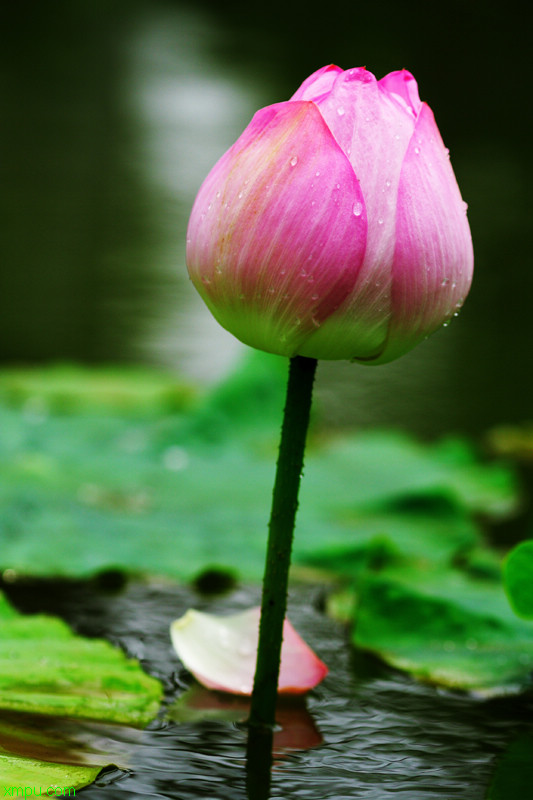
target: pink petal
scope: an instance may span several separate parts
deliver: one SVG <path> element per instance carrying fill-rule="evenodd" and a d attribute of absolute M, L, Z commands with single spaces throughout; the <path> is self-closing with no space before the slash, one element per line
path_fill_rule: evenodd
<path fill-rule="evenodd" d="M 200 189 L 189 222 L 187 260 L 191 279 L 217 320 L 243 342 L 267 351 L 290 356 L 296 354 L 301 343 L 315 331 L 351 293 L 359 273 L 366 247 L 366 211 L 361 189 L 348 160 L 336 142 L 315 105 L 310 102 L 286 102 L 260 110 L 236 143 L 215 166 Z"/>
<path fill-rule="evenodd" d="M 402 70 L 389 73 L 378 82 L 381 88 L 393 96 L 402 103 L 403 107 L 409 110 L 415 119 L 418 117 L 422 105 L 419 96 L 417 83 L 413 75 L 406 70 Z"/>
<path fill-rule="evenodd" d="M 332 64 L 324 67 L 318 70 L 306 79 L 291 98 L 291 101 L 316 101 L 322 96 L 328 93 L 331 89 L 338 75 L 343 73 L 342 69 Z"/>
<path fill-rule="evenodd" d="M 335 358 L 370 358 L 380 352 L 386 340 L 392 299 L 392 267 L 395 246 L 397 201 L 402 163 L 415 127 L 415 121 L 411 108 L 384 89 L 371 73 L 361 67 L 338 74 L 331 92 L 317 101 L 320 111 L 340 146 L 346 153 L 358 178 L 367 209 L 368 229 L 366 253 L 353 290 L 343 304 L 299 350 L 300 354 L 331 358 L 330 352 L 336 352 Z"/>
<path fill-rule="evenodd" d="M 197 611 L 192 609 L 171 625 L 171 637 L 173 646 L 182 662 L 198 681 L 208 688 L 237 694 L 250 695 L 252 690 L 257 650 L 260 608 L 254 608 L 231 616 L 221 617 Z M 302 694 L 315 686 L 327 675 L 328 669 L 296 632 L 287 618 L 284 623 L 280 673 L 278 688 L 279 693 Z"/>
<path fill-rule="evenodd" d="M 470 287 L 473 270 L 473 254 L 471 236 L 466 214 L 466 205 L 462 200 L 448 156 L 430 108 L 424 102 L 404 162 L 400 181 L 396 228 L 396 244 L 393 267 L 392 316 L 388 343 L 377 361 L 383 363 L 398 357 L 437 329 L 460 309 Z"/>

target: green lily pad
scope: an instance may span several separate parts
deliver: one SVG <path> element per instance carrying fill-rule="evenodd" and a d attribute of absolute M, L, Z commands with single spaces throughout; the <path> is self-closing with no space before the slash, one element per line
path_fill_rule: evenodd
<path fill-rule="evenodd" d="M 504 586 L 511 605 L 518 616 L 528 619 L 533 619 L 533 539 L 518 544 L 508 555 L 504 564 Z"/>
<path fill-rule="evenodd" d="M 499 760 L 488 792 L 486 800 L 508 800 L 512 798 L 527 798 L 531 793 L 531 787 L 533 783 L 533 762 L 532 758 L 533 748 L 533 736 L 525 732 L 512 742 Z"/>
<path fill-rule="evenodd" d="M 3 368 L 0 372 L 0 400 L 9 405 L 23 408 L 27 415 L 37 417 L 50 413 L 77 413 L 88 410 L 118 413 L 183 411 L 191 406 L 195 393 L 191 385 L 169 373 L 140 367 L 114 366 L 88 368 L 72 364 L 57 364 L 43 367 Z"/>
<path fill-rule="evenodd" d="M 81 403 L 83 379 L 71 394 L 70 414 L 60 413 L 47 398 L 45 369 L 21 408 L 0 404 L 0 567 L 31 574 L 82 574 L 113 567 L 190 579 L 211 565 L 231 570 L 246 579 L 259 580 L 262 575 L 287 363 L 284 359 L 259 353 L 194 407 L 171 413 L 154 397 L 151 414 L 146 392 L 138 391 L 142 402 L 121 414 L 119 403 L 106 409 L 99 398 L 102 394 L 87 392 L 86 406 Z M 343 550 L 359 549 L 361 542 L 379 537 L 395 548 L 420 550 L 420 558 L 433 558 L 427 548 L 449 553 L 469 544 L 475 534 L 467 515 L 473 511 L 492 516 L 513 513 L 519 497 L 511 470 L 497 465 L 479 464 L 468 446 L 456 442 L 425 446 L 395 432 L 354 434 L 329 440 L 310 438 L 300 502 L 294 548 L 294 563 L 320 560 L 330 550 L 341 564 Z M 426 506 L 425 512 L 397 509 L 407 502 Z M 106 383 L 99 371 L 94 379 L 102 390 Z M 133 396 L 137 383 L 126 382 Z M 426 526 L 425 545 L 418 536 Z M 87 386 L 91 387 L 91 371 L 86 371 Z M 50 386 L 57 380 L 52 370 Z"/>
<path fill-rule="evenodd" d="M 0 593 L 0 624 L 2 631 L 0 647 L 0 771 L 5 785 L 42 786 L 58 785 L 79 788 L 91 782 L 105 764 L 109 763 L 110 753 L 100 753 L 96 760 L 77 757 L 73 762 L 71 748 L 58 746 L 57 736 L 52 733 L 62 718 L 68 719 L 71 726 L 74 719 L 98 721 L 143 727 L 157 714 L 162 694 L 162 686 L 157 680 L 145 674 L 137 662 L 105 641 L 85 639 L 76 635 L 59 619 L 41 615 L 24 616 L 16 612 Z"/>
<path fill-rule="evenodd" d="M 529 684 L 533 663 L 533 626 L 518 619 L 509 607 L 501 584 L 491 580 L 475 580 L 457 571 L 405 570 L 391 571 L 386 576 L 367 576 L 359 588 L 353 635 L 354 645 L 376 654 L 392 666 L 405 670 L 424 681 L 494 695 L 522 689 Z"/>
<path fill-rule="evenodd" d="M 471 518 L 464 510 L 442 497 L 432 497 L 428 495 L 406 501 L 385 504 L 374 509 L 355 510 L 342 519 L 344 529 L 342 537 L 340 524 L 335 526 L 335 531 L 321 547 L 317 542 L 305 539 L 297 550 L 298 560 L 338 575 L 356 576 L 362 571 L 383 569 L 388 566 L 414 564 L 420 567 L 435 566 L 451 566 L 455 558 L 473 552 L 480 544 L 479 531 Z"/>
<path fill-rule="evenodd" d="M 57 787 L 63 789 L 66 796 L 74 795 L 76 790 L 84 787 L 93 782 L 101 770 L 100 766 L 82 766 L 47 763 L 31 758 L 21 758 L 0 752 L 0 771 L 4 787 L 28 787 L 28 797 L 31 789 L 32 794 L 41 794 L 45 797 L 49 787 Z"/>
<path fill-rule="evenodd" d="M 0 624 L 3 632 L 0 641 L 0 709 L 27 711 L 104 720 L 143 727 L 157 713 L 163 688 L 159 682 L 142 671 L 137 661 L 127 658 L 124 653 L 103 640 L 88 639 L 75 635 L 62 620 L 42 615 L 19 615 L 0 594 Z"/>

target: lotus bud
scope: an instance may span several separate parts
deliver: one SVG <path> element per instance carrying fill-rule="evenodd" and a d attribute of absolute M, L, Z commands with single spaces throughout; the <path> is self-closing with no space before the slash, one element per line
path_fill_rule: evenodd
<path fill-rule="evenodd" d="M 415 78 L 405 70 L 388 74 L 379 81 L 363 67 L 344 71 L 333 65 L 319 70 L 307 79 L 289 101 L 260 109 L 235 144 L 219 160 L 201 186 L 190 217 L 187 241 L 187 262 L 191 280 L 220 324 L 246 344 L 278 355 L 353 360 L 369 364 L 385 363 L 405 353 L 457 313 L 469 291 L 473 267 L 472 243 L 466 212 L 448 156 L 429 106 L 420 101 Z"/>

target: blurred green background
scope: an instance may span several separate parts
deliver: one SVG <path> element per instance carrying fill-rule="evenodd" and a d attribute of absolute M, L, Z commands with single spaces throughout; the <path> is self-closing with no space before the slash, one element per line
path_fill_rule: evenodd
<path fill-rule="evenodd" d="M 430 437 L 450 430 L 478 434 L 495 424 L 530 419 L 530 300 L 533 296 L 528 204 L 531 182 L 531 107 L 528 80 L 529 25 L 524 4 L 453 0 L 442 7 L 417 0 L 407 5 L 390 0 L 356 4 L 341 0 L 330 8 L 277 0 L 263 4 L 174 0 L 22 0 L 4 7 L 5 43 L 2 48 L 3 119 L 1 124 L 3 253 L 0 264 L 0 365 L 67 360 L 89 363 L 130 362 L 165 365 L 205 385 L 216 381 L 237 361 L 243 348 L 213 321 L 187 279 L 184 257 L 185 226 L 195 193 L 212 164 L 237 137 L 258 107 L 288 98 L 310 72 L 331 61 L 345 68 L 364 64 L 378 76 L 405 66 L 418 78 L 421 96 L 434 110 L 469 210 L 476 257 L 475 284 L 461 317 L 399 362 L 375 369 L 341 363 L 322 363 L 316 388 L 326 423 L 334 427 L 393 424 Z"/>

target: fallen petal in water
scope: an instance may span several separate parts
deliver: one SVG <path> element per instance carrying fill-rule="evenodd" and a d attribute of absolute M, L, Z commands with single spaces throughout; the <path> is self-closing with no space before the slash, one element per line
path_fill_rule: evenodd
<path fill-rule="evenodd" d="M 208 688 L 238 694 L 251 695 L 255 668 L 260 612 L 258 607 L 230 616 L 220 617 L 191 609 L 182 617 L 172 623 L 170 631 L 173 646 L 182 662 L 201 684 Z M 285 619 L 284 623 L 280 673 L 278 688 L 279 693 L 292 694 L 302 694 L 315 686 L 326 676 L 328 669 L 296 632 L 289 621 Z"/>

